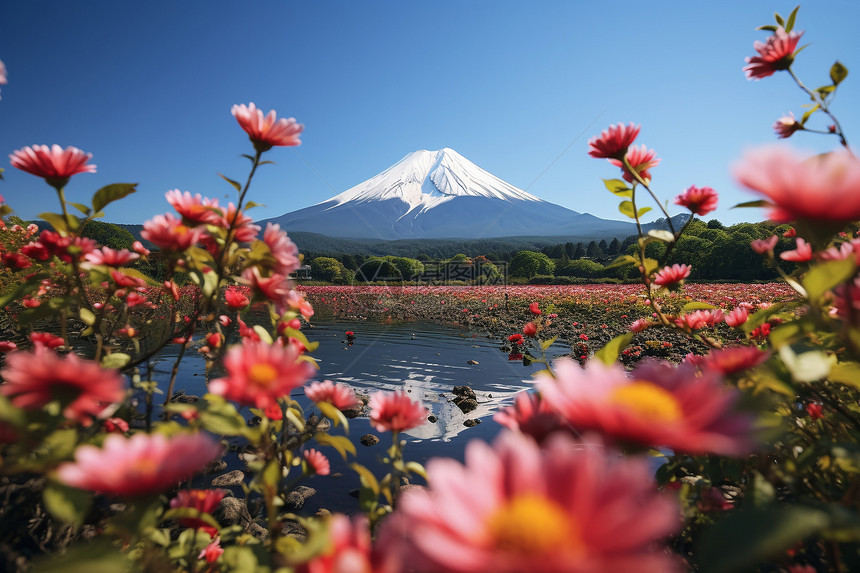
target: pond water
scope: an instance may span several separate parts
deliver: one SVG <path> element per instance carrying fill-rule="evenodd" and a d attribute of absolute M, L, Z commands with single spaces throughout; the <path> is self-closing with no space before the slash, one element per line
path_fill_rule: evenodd
<path fill-rule="evenodd" d="M 491 441 L 502 428 L 491 419 L 497 410 L 511 403 L 515 394 L 530 387 L 529 379 L 532 373 L 540 369 L 539 364 L 526 367 L 519 361 L 508 361 L 507 355 L 499 350 L 500 340 L 429 322 L 411 322 L 392 324 L 358 321 L 314 321 L 312 328 L 304 330 L 310 341 L 319 341 L 319 347 L 313 354 L 319 365 L 317 380 L 329 380 L 350 385 L 359 393 L 368 394 L 377 390 L 404 390 L 430 410 L 437 420 L 401 434 L 406 441 L 405 458 L 423 463 L 434 456 L 444 456 L 462 460 L 466 443 L 472 439 Z M 332 463 L 333 476 L 309 478 L 304 484 L 317 489 L 319 493 L 308 501 L 302 513 L 314 512 L 318 507 L 347 512 L 356 510 L 357 502 L 348 492 L 358 487 L 358 480 L 354 473 L 332 448 L 321 448 Z M 389 445 L 390 434 L 378 432 L 371 427 L 367 418 L 350 419 L 350 435 L 358 450 L 357 461 L 381 476 L 386 470 L 379 460 Z M 194 353 L 185 357 L 175 388 L 190 394 L 201 395 L 206 392 L 202 359 Z M 452 388 L 459 385 L 470 386 L 477 395 L 478 408 L 465 415 L 453 402 Z M 169 375 L 177 350 L 174 346 L 165 350 L 158 358 L 155 370 L 161 389 L 166 391 Z M 369 448 L 359 444 L 358 439 L 368 432 L 377 435 L 381 442 Z M 299 388 L 290 395 L 308 411 L 311 405 Z M 553 355 L 563 354 L 569 348 L 559 345 L 549 349 Z M 479 419 L 481 423 L 470 428 L 463 424 L 468 419 Z M 345 334 L 347 330 L 355 332 L 352 344 L 347 341 Z"/>

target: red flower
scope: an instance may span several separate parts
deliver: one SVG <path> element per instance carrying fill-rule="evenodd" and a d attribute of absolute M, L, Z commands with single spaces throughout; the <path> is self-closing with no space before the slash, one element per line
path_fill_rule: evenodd
<path fill-rule="evenodd" d="M 838 223 L 846 223 L 860 219 L 860 161 L 846 150 L 835 151 L 824 155 L 806 158 L 782 147 L 766 147 L 748 153 L 734 168 L 734 174 L 740 183 L 754 191 L 768 197 L 773 204 L 768 216 L 776 222 L 788 222 L 798 219 Z"/>
<path fill-rule="evenodd" d="M 208 223 L 217 224 L 220 218 L 220 212 L 217 199 L 202 198 L 200 194 L 191 195 L 188 191 L 182 192 L 178 189 L 167 191 L 166 198 L 169 204 L 189 223 L 193 226 Z"/>
<path fill-rule="evenodd" d="M 781 26 L 764 42 L 756 41 L 753 45 L 759 56 L 745 58 L 748 65 L 743 68 L 748 79 L 759 79 L 770 76 L 775 72 L 788 69 L 792 65 L 795 49 L 803 32 L 793 32 L 787 33 Z"/>
<path fill-rule="evenodd" d="M 823 405 L 816 403 L 810 403 L 806 405 L 806 411 L 812 420 L 817 420 L 823 417 Z"/>
<path fill-rule="evenodd" d="M 508 341 L 515 343 L 521 343 L 523 340 L 523 335 L 519 333 L 517 333 L 508 337 Z"/>
<path fill-rule="evenodd" d="M 200 553 L 197 558 L 205 560 L 207 563 L 211 564 L 215 563 L 224 552 L 224 551 L 220 544 L 220 537 L 215 537 Z"/>
<path fill-rule="evenodd" d="M 703 216 L 717 209 L 718 195 L 711 187 L 702 187 L 690 186 L 684 193 L 676 197 L 674 203 L 688 209 L 695 215 Z"/>
<path fill-rule="evenodd" d="M 398 432 L 408 430 L 424 424 L 428 411 L 420 403 L 413 401 L 404 391 L 390 392 L 377 391 L 371 395 L 369 405 L 371 410 L 370 417 L 371 425 L 380 432 L 387 431 Z"/>
<path fill-rule="evenodd" d="M 62 187 L 72 175 L 80 173 L 96 173 L 96 166 L 86 163 L 93 156 L 75 147 L 68 147 L 63 149 L 58 145 L 54 145 L 50 148 L 45 145 L 38 145 L 14 151 L 10 156 L 10 163 L 15 167 L 24 171 L 45 179 L 51 186 Z"/>
<path fill-rule="evenodd" d="M 234 309 L 241 309 L 246 307 L 251 301 L 236 287 L 230 287 L 225 292 L 225 301 L 228 307 Z"/>
<path fill-rule="evenodd" d="M 529 309 L 532 314 L 536 315 L 540 315 L 541 311 L 537 302 L 533 302 L 529 305 Z"/>
<path fill-rule="evenodd" d="M 727 314 L 726 313 L 725 320 L 726 324 L 731 327 L 738 327 L 746 322 L 748 318 L 748 311 L 745 307 L 738 306 L 733 310 Z"/>
<path fill-rule="evenodd" d="M 32 352 L 16 352 L 8 355 L 2 374 L 5 383 L 0 386 L 0 393 L 11 398 L 11 404 L 21 409 L 33 410 L 38 409 L 59 398 L 62 403 L 64 417 L 87 426 L 92 423 L 92 418 L 101 415 L 110 405 L 123 399 L 124 391 L 122 379 L 116 371 L 103 369 L 96 363 L 83 360 L 73 353 L 62 358 L 44 346 L 37 344 Z"/>
<path fill-rule="evenodd" d="M 628 149 L 640 132 L 641 126 L 635 125 L 631 122 L 626 127 L 622 122 L 612 126 L 601 132 L 600 136 L 596 136 L 590 139 L 588 143 L 590 148 L 589 155 L 596 158 L 613 158 L 619 160 L 624 159 Z"/>
<path fill-rule="evenodd" d="M 500 410 L 493 417 L 494 421 L 506 427 L 531 436 L 540 443 L 555 431 L 568 428 L 563 421 L 547 403 L 537 393 L 521 392 L 516 395 L 513 405 Z"/>
<path fill-rule="evenodd" d="M 265 151 L 274 146 L 296 146 L 301 144 L 299 137 L 304 128 L 303 124 L 298 124 L 294 118 L 286 118 L 276 119 L 276 113 L 273 109 L 264 117 L 262 110 L 256 108 L 254 102 L 247 105 L 234 105 L 231 112 L 259 151 Z"/>
<path fill-rule="evenodd" d="M 46 332 L 32 332 L 28 337 L 35 347 L 44 347 L 52 349 L 57 348 L 64 345 L 64 341 L 63 338 Z"/>
<path fill-rule="evenodd" d="M 170 508 L 187 508 L 195 510 L 202 514 L 210 514 L 216 509 L 223 498 L 225 497 L 226 491 L 219 489 L 193 489 L 189 490 L 179 490 L 174 498 L 170 500 Z M 207 522 L 201 519 L 192 517 L 185 517 L 177 520 L 180 525 L 187 528 L 200 529 L 208 530 L 212 528 Z"/>
<path fill-rule="evenodd" d="M 528 337 L 534 337 L 537 332 L 537 327 L 534 322 L 529 322 L 524 325 L 523 330 L 523 334 Z"/>
<path fill-rule="evenodd" d="M 221 452 L 221 446 L 203 433 L 173 435 L 136 433 L 130 439 L 117 434 L 110 434 L 105 438 L 102 449 L 91 445 L 80 445 L 75 452 L 75 461 L 62 464 L 57 471 L 59 481 L 72 487 L 121 496 L 142 496 L 161 492 L 175 486 L 178 482 L 191 476 L 201 470 Z"/>
<path fill-rule="evenodd" d="M 769 357 L 769 353 L 760 350 L 754 346 L 741 346 L 735 347 L 725 348 L 721 350 L 713 350 L 707 355 L 701 358 L 698 365 L 702 369 L 708 369 L 717 371 L 726 376 L 739 372 L 751 369 L 766 361 Z"/>
<path fill-rule="evenodd" d="M 626 158 L 631 167 L 639 174 L 641 178 L 647 181 L 651 179 L 650 169 L 658 165 L 662 160 L 656 157 L 656 151 L 650 150 L 643 144 L 640 146 L 632 146 L 627 150 Z M 627 182 L 632 183 L 635 179 L 631 173 L 624 167 L 623 161 L 616 159 L 609 159 L 609 162 L 617 167 L 622 168 L 623 172 L 622 176 Z"/>
<path fill-rule="evenodd" d="M 145 223 L 140 236 L 163 249 L 182 251 L 200 241 L 202 236 L 202 231 L 194 227 L 190 228 L 183 224 L 182 220 L 175 217 L 169 213 L 162 215 L 157 215 Z"/>

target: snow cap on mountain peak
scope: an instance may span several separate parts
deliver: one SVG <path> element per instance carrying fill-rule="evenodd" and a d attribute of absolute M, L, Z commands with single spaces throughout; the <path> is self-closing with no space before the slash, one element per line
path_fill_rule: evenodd
<path fill-rule="evenodd" d="M 542 202 L 542 200 L 504 181 L 482 169 L 452 149 L 447 147 L 436 151 L 420 150 L 408 154 L 389 168 L 368 180 L 328 200 L 335 203 L 330 209 L 337 208 L 345 203 L 382 200 L 399 198 L 410 206 L 407 213 L 417 209 L 423 212 L 458 197 L 481 197 L 498 199 L 506 201 L 525 201 Z"/>

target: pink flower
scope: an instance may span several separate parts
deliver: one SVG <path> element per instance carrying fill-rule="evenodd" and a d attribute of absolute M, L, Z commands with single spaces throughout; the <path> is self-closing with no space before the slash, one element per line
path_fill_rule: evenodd
<path fill-rule="evenodd" d="M 719 308 L 715 310 L 699 310 L 679 316 L 675 321 L 677 325 L 683 328 L 688 328 L 691 330 L 695 330 L 707 327 L 712 327 L 723 321 L 725 317 L 723 313 Z"/>
<path fill-rule="evenodd" d="M 115 250 L 108 247 L 102 247 L 84 255 L 85 260 L 91 264 L 118 267 L 122 266 L 139 259 L 140 255 L 129 251 L 127 249 Z"/>
<path fill-rule="evenodd" d="M 377 542 L 389 553 L 396 553 L 416 571 L 513 573 L 527 571 L 536 573 L 633 571 L 648 573 L 681 571 L 680 563 L 659 547 L 668 536 L 680 528 L 680 513 L 674 501 L 657 492 L 647 461 L 606 454 L 600 441 L 583 443 L 563 434 L 553 435 L 541 448 L 527 436 L 504 431 L 492 446 L 475 439 L 467 445 L 464 465 L 449 459 L 432 459 L 427 467 L 432 490 L 411 490 L 404 493 L 395 512 L 382 525 Z"/>
<path fill-rule="evenodd" d="M 130 439 L 115 433 L 106 437 L 101 449 L 91 445 L 79 446 L 75 452 L 75 461 L 62 464 L 57 471 L 59 481 L 72 487 L 121 496 L 140 496 L 158 493 L 173 487 L 180 481 L 189 477 L 201 470 L 221 452 L 221 446 L 203 433 L 173 435 L 136 433 Z"/>
<path fill-rule="evenodd" d="M 263 241 L 269 248 L 271 255 L 275 259 L 274 272 L 284 276 L 288 276 L 301 266 L 300 264 L 298 247 L 291 241 L 285 232 L 281 230 L 279 225 L 268 223 L 263 235 Z"/>
<path fill-rule="evenodd" d="M 243 344 L 230 347 L 224 359 L 224 367 L 227 373 L 226 377 L 213 380 L 208 384 L 210 392 L 242 404 L 264 409 L 275 402 L 279 398 L 287 396 L 294 389 L 302 386 L 315 372 L 314 366 L 306 360 L 300 360 L 300 352 L 291 345 L 284 347 L 246 339 Z"/>
<path fill-rule="evenodd" d="M 770 219 L 780 222 L 787 222 L 797 219 L 839 223 L 854 221 L 860 218 L 860 161 L 844 149 L 808 159 L 782 147 L 766 147 L 747 153 L 740 163 L 734 166 L 734 174 L 741 184 L 768 197 L 774 204 L 769 213 Z"/>
<path fill-rule="evenodd" d="M 326 380 L 322 382 L 313 382 L 304 388 L 305 395 L 311 400 L 316 403 L 325 402 L 332 404 L 335 408 L 341 410 L 355 406 L 359 403 L 354 391 L 351 387 L 341 384 L 334 384 L 331 380 Z"/>
<path fill-rule="evenodd" d="M 371 425 L 380 432 L 388 431 L 397 432 L 408 430 L 424 424 L 427 416 L 427 410 L 420 403 L 413 401 L 404 391 L 388 392 L 379 391 L 372 394 L 369 401 Z"/>
<path fill-rule="evenodd" d="M 303 124 L 298 124 L 294 118 L 286 118 L 276 119 L 276 113 L 273 109 L 264 117 L 262 110 L 256 108 L 254 102 L 247 105 L 234 105 L 231 112 L 242 128 L 248 134 L 256 149 L 263 152 L 274 146 L 296 146 L 301 144 L 299 137 L 304 128 Z"/>
<path fill-rule="evenodd" d="M 202 198 L 200 194 L 191 195 L 188 191 L 182 192 L 178 189 L 174 189 L 167 192 L 165 196 L 168 202 L 190 225 L 194 226 L 207 223 L 216 224 L 221 217 L 217 199 Z"/>
<path fill-rule="evenodd" d="M 660 270 L 654 277 L 653 281 L 656 285 L 669 288 L 681 282 L 688 277 L 691 271 L 691 266 L 684 264 L 674 264 L 672 267 L 667 266 Z"/>
<path fill-rule="evenodd" d="M 201 240 L 202 231 L 195 227 L 188 227 L 181 222 L 183 221 L 168 213 L 163 215 L 157 215 L 145 223 L 140 236 L 163 249 L 183 251 Z"/>
<path fill-rule="evenodd" d="M 32 352 L 16 352 L 8 355 L 1 375 L 5 381 L 0 387 L 0 393 L 10 398 L 13 406 L 28 410 L 38 409 L 59 398 L 66 418 L 87 426 L 92 423 L 92 418 L 100 416 L 111 404 L 121 401 L 125 394 L 123 381 L 116 371 L 103 369 L 96 363 L 80 359 L 77 355 L 71 354 L 61 357 L 43 345 L 36 345 Z"/>
<path fill-rule="evenodd" d="M 235 287 L 226 289 L 224 296 L 227 306 L 232 309 L 241 309 L 246 307 L 250 302 L 247 296 L 245 296 L 239 288 Z"/>
<path fill-rule="evenodd" d="M 7 84 L 7 71 L 4 63 L 0 59 L 0 85 L 4 85 Z"/>
<path fill-rule="evenodd" d="M 303 456 L 310 472 L 317 475 L 330 475 L 330 463 L 326 456 L 317 450 L 315 449 L 309 449 L 304 452 Z"/>
<path fill-rule="evenodd" d="M 312 317 L 314 313 L 313 307 L 311 305 L 299 291 L 291 290 L 287 296 L 287 304 L 293 309 L 299 311 L 306 320 Z"/>
<path fill-rule="evenodd" d="M 17 350 L 17 344 L 11 341 L 2 340 L 0 343 L 0 353 L 8 353 Z"/>
<path fill-rule="evenodd" d="M 131 245 L 135 252 L 142 256 L 147 256 L 150 254 L 150 250 L 144 247 L 140 241 L 136 241 Z"/>
<path fill-rule="evenodd" d="M 702 187 L 690 186 L 685 192 L 675 198 L 674 203 L 686 208 L 696 215 L 703 216 L 714 211 L 717 207 L 718 199 L 718 195 L 711 187 Z"/>
<path fill-rule="evenodd" d="M 46 332 L 32 332 L 29 336 L 31 343 L 36 347 L 44 347 L 54 349 L 62 346 L 66 343 L 63 338 Z"/>
<path fill-rule="evenodd" d="M 793 32 L 787 33 L 781 26 L 764 42 L 756 41 L 753 45 L 759 56 L 746 58 L 747 65 L 744 69 L 747 79 L 759 79 L 770 76 L 775 72 L 788 69 L 792 64 L 795 49 L 803 32 Z"/>
<path fill-rule="evenodd" d="M 748 312 L 746 308 L 742 307 L 737 307 L 734 309 L 725 316 L 725 321 L 728 326 L 733 327 L 739 327 L 747 321 L 748 317 Z"/>
<path fill-rule="evenodd" d="M 218 536 L 213 539 L 200 553 L 197 558 L 205 560 L 207 563 L 211 564 L 215 563 L 224 552 L 224 551 L 220 544 L 220 537 Z"/>
<path fill-rule="evenodd" d="M 493 417 L 494 421 L 508 428 L 530 436 L 540 443 L 557 430 L 568 429 L 562 419 L 547 404 L 545 400 L 541 399 L 539 394 L 527 392 L 521 392 L 516 395 L 513 405 L 500 410 Z"/>
<path fill-rule="evenodd" d="M 631 167 L 639 174 L 641 178 L 647 181 L 651 179 L 650 169 L 657 166 L 662 160 L 656 157 L 656 151 L 647 149 L 643 143 L 640 147 L 634 145 L 629 148 L 626 155 L 627 160 Z M 633 175 L 625 168 L 622 160 L 610 158 L 609 162 L 617 167 L 622 168 L 623 172 L 622 176 L 627 182 L 632 183 L 634 179 Z"/>
<path fill-rule="evenodd" d="M 648 328 L 651 323 L 647 319 L 641 318 L 633 322 L 629 327 L 631 331 L 637 333 L 642 332 Z"/>
<path fill-rule="evenodd" d="M 86 163 L 93 156 L 75 147 L 68 147 L 64 149 L 55 144 L 50 148 L 45 145 L 28 146 L 13 152 L 10 156 L 10 163 L 15 167 L 29 173 L 45 179 L 51 185 L 57 187 L 63 186 L 71 176 L 80 173 L 96 173 L 96 166 Z"/>
<path fill-rule="evenodd" d="M 837 316 L 847 319 L 854 325 L 860 324 L 860 277 L 851 282 L 841 284 L 833 290 L 834 299 L 833 303 Z"/>
<path fill-rule="evenodd" d="M 288 277 L 275 273 L 268 277 L 263 277 L 257 267 L 253 267 L 243 272 L 243 278 L 249 282 L 255 295 L 260 295 L 267 300 L 275 303 L 279 310 L 281 315 L 286 306 L 292 306 L 290 296 L 293 292 Z"/>
<path fill-rule="evenodd" d="M 796 249 L 780 253 L 780 258 L 787 261 L 798 262 L 805 262 L 812 259 L 812 249 L 811 245 L 805 242 L 802 238 L 798 237 L 796 240 Z"/>
<path fill-rule="evenodd" d="M 631 122 L 626 126 L 622 123 L 613 125 L 601 132 L 600 136 L 596 136 L 590 139 L 588 143 L 590 148 L 589 155 L 596 158 L 607 158 L 620 160 L 625 157 L 628 149 L 638 135 L 642 126 L 635 125 Z"/>
<path fill-rule="evenodd" d="M 806 405 L 805 410 L 812 420 L 816 420 L 823 417 L 823 405 L 816 403 L 810 403 Z"/>
<path fill-rule="evenodd" d="M 796 120 L 792 112 L 789 112 L 789 114 L 780 118 L 773 124 L 773 128 L 777 136 L 782 139 L 787 138 L 797 131 L 803 129 L 803 126 L 798 122 Z"/>
<path fill-rule="evenodd" d="M 367 518 L 363 516 L 356 517 L 351 520 L 345 515 L 337 514 L 330 519 L 328 525 L 328 535 L 329 541 L 323 552 L 305 563 L 297 565 L 296 573 L 395 573 L 401 570 L 399 567 L 383 566 L 383 560 L 391 558 L 373 550 Z"/>
<path fill-rule="evenodd" d="M 766 239 L 756 239 L 751 242 L 751 247 L 756 253 L 761 254 L 765 254 L 773 250 L 776 245 L 778 241 L 778 237 L 776 235 L 772 235 L 772 236 Z"/>
<path fill-rule="evenodd" d="M 242 212 L 238 211 L 235 205 L 231 202 L 223 212 L 223 216 L 218 220 L 217 225 L 226 229 L 233 225 L 234 239 L 238 242 L 249 242 L 255 240 L 260 229 L 258 225 L 253 224 L 253 220 Z"/>
<path fill-rule="evenodd" d="M 114 417 L 106 419 L 103 423 L 103 426 L 106 432 L 111 433 L 115 432 L 118 433 L 124 433 L 129 431 L 129 426 L 127 421 L 121 418 Z"/>
<path fill-rule="evenodd" d="M 188 490 L 179 490 L 176 495 L 170 502 L 170 508 L 187 508 L 195 510 L 202 514 L 212 514 L 226 494 L 226 490 L 216 489 L 192 489 Z M 213 528 L 207 522 L 201 519 L 193 517 L 186 517 L 176 520 L 180 525 L 187 528 L 200 529 L 204 529 L 208 530 Z"/>
<path fill-rule="evenodd" d="M 697 376 L 694 368 L 684 364 L 677 366 L 649 361 L 636 368 L 629 379 L 618 364 L 608 367 L 595 360 L 584 369 L 568 358 L 555 361 L 556 379 L 545 374 L 536 376 L 537 387 L 550 406 L 567 422 L 579 431 L 598 431 L 612 440 L 649 447 L 668 447 L 680 453 L 734 455 L 747 453 L 750 448 L 751 417 L 734 412 L 734 407 L 739 397 L 738 392 L 723 385 L 720 375 L 712 370 Z"/>

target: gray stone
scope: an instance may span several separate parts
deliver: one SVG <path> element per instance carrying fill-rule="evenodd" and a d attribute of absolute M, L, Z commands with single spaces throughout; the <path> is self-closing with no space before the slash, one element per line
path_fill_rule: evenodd
<path fill-rule="evenodd" d="M 294 490 L 289 493 L 285 501 L 285 508 L 293 510 L 300 510 L 306 501 L 316 493 L 316 489 L 306 486 L 297 486 Z"/>
<path fill-rule="evenodd" d="M 468 419 L 463 422 L 464 426 L 468 427 L 472 427 L 477 425 L 481 423 L 481 419 Z"/>
<path fill-rule="evenodd" d="M 360 443 L 365 446 L 368 447 L 372 446 L 376 444 L 380 441 L 378 437 L 369 433 L 364 435 L 360 439 Z"/>
<path fill-rule="evenodd" d="M 211 485 L 215 487 L 228 487 L 241 485 L 244 479 L 244 473 L 240 470 L 234 470 L 219 476 L 211 480 Z"/>

